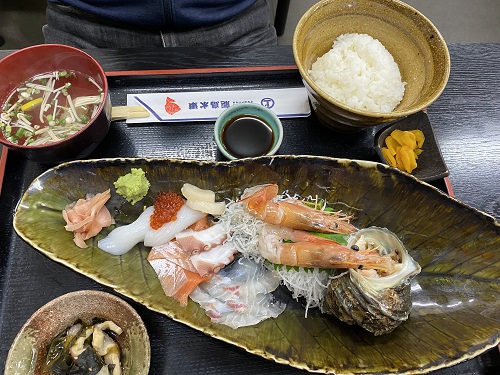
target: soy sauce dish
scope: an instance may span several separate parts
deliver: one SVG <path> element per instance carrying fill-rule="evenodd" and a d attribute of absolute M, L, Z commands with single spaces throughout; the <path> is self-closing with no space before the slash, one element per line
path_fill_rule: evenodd
<path fill-rule="evenodd" d="M 266 155 L 273 155 L 278 151 L 283 139 L 283 128 L 281 122 L 272 110 L 258 104 L 252 103 L 242 103 L 230 107 L 220 114 L 216 121 L 214 129 L 214 135 L 218 148 L 225 157 L 231 160 Z"/>

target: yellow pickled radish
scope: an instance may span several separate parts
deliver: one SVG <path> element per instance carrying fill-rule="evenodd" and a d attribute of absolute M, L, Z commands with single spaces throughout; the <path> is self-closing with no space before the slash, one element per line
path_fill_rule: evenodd
<path fill-rule="evenodd" d="M 405 143 L 409 148 L 413 150 L 413 149 L 417 148 L 416 136 L 411 132 L 405 131 L 407 132 L 404 132 L 403 138 L 405 142 Z"/>
<path fill-rule="evenodd" d="M 418 159 L 418 157 L 422 152 L 423 150 L 421 148 L 417 148 L 413 150 L 414 154 L 415 154 L 415 158 Z"/>
<path fill-rule="evenodd" d="M 395 139 L 398 144 L 400 145 L 404 144 L 404 143 L 401 138 L 403 133 L 403 131 L 396 129 L 391 132 L 390 136 Z"/>
<path fill-rule="evenodd" d="M 406 172 L 411 173 L 416 167 L 416 161 L 413 149 L 406 145 L 403 145 L 399 150 L 401 160 L 403 168 Z"/>
<path fill-rule="evenodd" d="M 382 148 L 382 153 L 388 164 L 392 166 L 410 173 L 417 167 L 417 161 L 418 157 L 422 152 L 421 146 L 425 140 L 425 136 L 421 130 L 417 130 L 403 131 L 396 128 L 385 140 L 385 145 L 387 146 Z"/>
<path fill-rule="evenodd" d="M 38 98 L 34 99 L 22 105 L 20 108 L 23 111 L 25 111 L 34 107 L 41 103 L 43 100 L 42 96 Z"/>
<path fill-rule="evenodd" d="M 400 145 L 396 140 L 396 139 L 389 135 L 386 139 L 385 142 L 388 149 L 393 156 L 396 154 L 396 150 Z"/>
<path fill-rule="evenodd" d="M 406 145 L 410 147 L 411 148 L 415 148 L 416 146 L 416 138 L 414 134 L 408 131 L 394 130 L 391 134 L 391 135 L 399 144 L 400 145 Z"/>
<path fill-rule="evenodd" d="M 387 147 L 383 147 L 382 149 L 382 153 L 385 159 L 386 159 L 390 166 L 395 167 L 396 167 L 397 163 L 396 162 L 395 156 L 396 152 L 392 153 Z"/>
<path fill-rule="evenodd" d="M 412 130 L 410 131 L 415 137 L 418 149 L 422 147 L 425 140 L 425 137 L 422 131 L 417 129 L 418 130 Z"/>
<path fill-rule="evenodd" d="M 401 170 L 404 170 L 404 165 L 402 159 L 401 150 L 400 152 L 401 147 L 398 147 L 396 153 L 395 157 L 396 161 L 396 167 Z"/>

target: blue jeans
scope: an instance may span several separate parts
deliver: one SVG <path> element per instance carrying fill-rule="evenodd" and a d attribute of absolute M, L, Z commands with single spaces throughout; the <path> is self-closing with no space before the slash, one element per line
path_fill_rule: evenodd
<path fill-rule="evenodd" d="M 49 4 L 46 14 L 47 23 L 42 29 L 46 43 L 53 43 L 70 45 L 79 48 L 139 48 L 189 46 L 214 46 L 218 45 L 237 46 L 248 46 L 273 45 L 277 44 L 276 30 L 271 24 L 271 15 L 269 5 L 266 0 L 257 0 L 255 4 L 239 15 L 230 20 L 220 24 L 188 30 L 177 31 L 159 30 L 144 30 L 106 22 L 102 22 L 97 18 L 68 6 Z"/>

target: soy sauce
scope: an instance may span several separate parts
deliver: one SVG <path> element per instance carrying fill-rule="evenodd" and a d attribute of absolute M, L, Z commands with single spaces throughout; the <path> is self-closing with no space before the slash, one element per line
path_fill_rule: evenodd
<path fill-rule="evenodd" d="M 270 125 L 257 116 L 249 115 L 241 115 L 230 120 L 224 127 L 222 131 L 222 142 L 227 151 L 236 157 L 243 158 L 263 155 L 269 152 L 273 145 L 275 135 Z"/>

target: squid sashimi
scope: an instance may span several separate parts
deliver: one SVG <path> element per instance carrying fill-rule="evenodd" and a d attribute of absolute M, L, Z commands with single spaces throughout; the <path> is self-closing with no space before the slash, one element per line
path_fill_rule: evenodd
<path fill-rule="evenodd" d="M 74 241 L 77 246 L 81 248 L 87 248 L 86 240 L 95 236 L 105 227 L 107 227 L 114 223 L 110 213 L 104 204 L 110 199 L 110 191 L 109 189 L 104 192 L 93 195 L 89 195 L 84 199 L 80 199 L 66 206 L 66 208 L 61 212 L 66 222 L 65 229 L 74 233 Z"/>
<path fill-rule="evenodd" d="M 172 241 L 162 245 L 153 247 L 149 254 L 147 259 L 155 271 L 166 295 L 175 299 L 179 302 L 181 306 L 186 306 L 188 301 L 188 297 L 195 288 L 201 283 L 208 280 L 208 278 L 200 276 L 192 264 L 189 259 L 190 255 L 183 251 L 176 242 Z"/>
<path fill-rule="evenodd" d="M 227 325 L 233 328 L 252 325 L 271 317 L 277 317 L 285 308 L 285 304 L 275 300 L 271 292 L 277 288 L 281 280 L 273 271 L 265 269 L 263 266 L 245 258 L 240 258 L 213 276 L 210 281 L 201 284 L 190 294 L 190 298 L 206 310 L 206 314 L 213 322 Z"/>
<path fill-rule="evenodd" d="M 225 243 L 217 246 L 209 250 L 191 256 L 190 260 L 197 271 L 202 276 L 210 275 L 219 272 L 222 268 L 231 263 L 234 259 L 234 254 L 238 252 L 233 243 Z"/>
<path fill-rule="evenodd" d="M 165 243 L 171 240 L 177 234 L 198 221 L 203 218 L 206 214 L 191 209 L 184 204 L 177 213 L 175 220 L 165 223 L 158 229 L 151 228 L 151 218 L 155 211 L 155 206 L 147 207 L 139 217 L 133 223 L 116 228 L 108 234 L 108 236 L 98 242 L 98 247 L 102 250 L 110 253 L 114 255 L 122 255 L 128 252 L 139 242 L 144 242 L 144 246 L 157 246 Z"/>
<path fill-rule="evenodd" d="M 183 250 L 189 253 L 194 254 L 205 251 L 207 251 L 214 247 L 223 243 L 227 237 L 227 229 L 221 224 L 215 224 L 203 230 L 186 229 L 175 236 L 176 241 L 179 243 Z"/>
<path fill-rule="evenodd" d="M 158 246 L 171 240 L 179 233 L 203 218 L 207 214 L 190 208 L 184 204 L 177 213 L 175 220 L 165 223 L 158 229 L 149 228 L 144 238 L 144 246 Z"/>
<path fill-rule="evenodd" d="M 150 228 L 150 218 L 155 208 L 151 206 L 144 210 L 140 216 L 132 223 L 114 229 L 104 238 L 98 241 L 98 247 L 102 250 L 115 255 L 122 255 L 129 251 L 138 243 L 144 240 L 146 233 Z"/>

